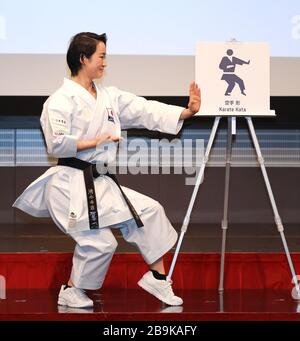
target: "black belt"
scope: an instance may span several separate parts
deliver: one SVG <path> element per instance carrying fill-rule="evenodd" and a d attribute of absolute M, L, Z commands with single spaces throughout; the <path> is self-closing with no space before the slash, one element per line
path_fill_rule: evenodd
<path fill-rule="evenodd" d="M 98 216 L 96 195 L 95 190 L 94 183 L 94 179 L 102 175 L 108 176 L 115 182 L 128 206 L 129 209 L 138 227 L 139 228 L 144 226 L 139 216 L 133 206 L 124 192 L 121 187 L 115 175 L 110 173 L 107 171 L 103 172 L 103 174 L 99 173 L 95 164 L 75 158 L 59 158 L 57 165 L 66 166 L 78 169 L 83 171 L 87 198 L 88 210 L 90 229 L 99 229 L 99 221 Z"/>

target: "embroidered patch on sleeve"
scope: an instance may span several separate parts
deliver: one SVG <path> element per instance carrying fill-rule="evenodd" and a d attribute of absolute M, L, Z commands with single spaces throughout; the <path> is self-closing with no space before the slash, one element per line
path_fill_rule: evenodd
<path fill-rule="evenodd" d="M 51 125 L 53 132 L 54 135 L 64 135 L 66 133 L 67 129 L 67 124 L 66 120 L 59 118 L 52 118 L 51 121 Z"/>

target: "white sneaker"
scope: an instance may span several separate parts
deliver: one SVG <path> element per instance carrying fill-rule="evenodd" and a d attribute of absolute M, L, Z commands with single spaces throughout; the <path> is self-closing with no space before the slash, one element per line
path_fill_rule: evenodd
<path fill-rule="evenodd" d="M 162 313 L 179 313 L 183 312 L 183 306 L 167 306 L 163 307 L 160 311 Z"/>
<path fill-rule="evenodd" d="M 82 308 L 93 307 L 93 302 L 84 292 L 84 291 L 78 288 L 73 287 L 69 287 L 65 290 L 65 285 L 62 285 L 59 293 L 58 300 L 58 305 L 66 306 L 76 308 Z"/>
<path fill-rule="evenodd" d="M 138 283 L 138 285 L 148 292 L 153 295 L 160 300 L 169 305 L 174 306 L 182 305 L 183 304 L 183 300 L 179 297 L 174 295 L 174 293 L 172 289 L 172 281 L 170 280 L 156 280 L 151 271 L 147 271 L 149 272 L 145 273 Z"/>
<path fill-rule="evenodd" d="M 77 313 L 81 314 L 86 313 L 93 313 L 94 311 L 93 307 L 81 308 L 75 308 L 67 306 L 62 305 L 58 305 L 57 309 L 58 311 L 58 313 Z M 172 307 L 175 308 L 177 307 Z"/>

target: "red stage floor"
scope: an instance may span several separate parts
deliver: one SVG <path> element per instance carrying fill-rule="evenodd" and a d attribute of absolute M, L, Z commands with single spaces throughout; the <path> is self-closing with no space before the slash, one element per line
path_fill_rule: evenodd
<path fill-rule="evenodd" d="M 72 261 L 72 253 L 0 253 L 0 276 L 6 280 L 6 298 L 0 301 L 0 320 L 39 320 L 126 321 L 228 321 L 272 321 L 277 320 L 300 321 L 300 302 L 295 301 L 291 295 L 293 286 L 285 255 L 274 253 L 230 253 L 226 255 L 225 278 L 224 285 L 225 291 L 222 297 L 218 292 L 220 255 L 215 253 L 180 253 L 174 273 L 174 291 L 184 299 L 184 305 L 180 307 L 168 307 L 138 287 L 137 282 L 147 269 L 147 267 L 139 254 L 115 254 L 102 290 L 89 293 L 95 302 L 95 310 L 71 309 L 57 306 L 57 296 L 61 284 L 66 282 L 70 273 Z M 295 252 L 292 256 L 295 265 L 296 273 L 300 273 L 300 254 Z M 170 265 L 172 254 L 166 256 L 166 267 Z"/>
<path fill-rule="evenodd" d="M 272 321 L 276 320 L 295 321 L 300 321 L 300 303 L 292 299 L 290 290 L 228 290 L 221 296 L 214 290 L 179 290 L 175 292 L 183 297 L 185 304 L 181 307 L 172 307 L 166 306 L 142 290 L 130 289 L 111 290 L 107 289 L 100 291 L 90 292 L 90 297 L 96 302 L 93 310 L 77 309 L 64 307 L 56 305 L 58 290 L 54 289 L 8 289 L 6 300 L 0 300 L 0 320 L 19 320 L 30 320 L 41 321 L 45 320 L 64 321 L 80 320 L 85 321 L 136 321 L 140 320 L 147 321 L 182 321 Z"/>
<path fill-rule="evenodd" d="M 50 253 L 0 253 L 0 276 L 5 277 L 7 289 L 53 289 L 58 288 L 69 279 L 72 263 L 72 253 Z M 285 254 L 281 253 L 226 253 L 224 287 L 226 289 L 266 289 L 283 290 L 292 288 L 291 275 L 287 262 Z M 220 253 L 179 253 L 174 273 L 172 278 L 174 282 L 173 287 L 177 289 L 218 289 L 220 266 Z M 139 254 L 118 253 L 114 256 L 104 283 L 103 289 L 138 289 L 137 282 L 148 268 Z M 292 258 L 294 262 L 296 274 L 300 274 L 300 253 L 293 253 Z M 170 252 L 165 258 L 166 269 L 169 268 L 173 256 Z"/>

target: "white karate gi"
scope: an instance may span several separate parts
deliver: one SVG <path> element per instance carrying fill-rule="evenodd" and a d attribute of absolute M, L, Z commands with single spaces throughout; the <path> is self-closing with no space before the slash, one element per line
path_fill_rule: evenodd
<path fill-rule="evenodd" d="M 37 217 L 52 217 L 56 225 L 65 233 L 70 235 L 77 243 L 74 253 L 71 279 L 76 287 L 86 289 L 96 289 L 101 287 L 117 244 L 110 228 L 120 228 L 125 240 L 136 245 L 147 263 L 152 264 L 166 253 L 176 242 L 177 234 L 166 216 L 163 207 L 156 201 L 131 189 L 121 186 L 145 225 L 138 229 L 119 189 L 112 179 L 102 175 L 94 180 L 100 229 L 90 230 L 89 225 L 88 210 L 83 171 L 65 166 L 56 166 L 49 169 L 29 186 L 16 201 L 13 206 Z M 120 136 L 121 128 L 145 128 L 176 135 L 183 125 L 179 118 L 184 108 L 147 100 L 116 88 L 97 86 L 97 99 L 76 82 L 65 78 L 63 85 L 45 102 L 41 118 L 41 123 L 49 153 L 57 158 L 74 157 L 93 163 L 114 161 L 116 156 L 115 150 L 107 150 L 102 146 L 77 152 L 77 140 L 88 140 L 105 133 Z"/>

